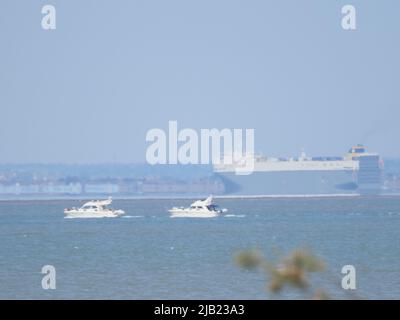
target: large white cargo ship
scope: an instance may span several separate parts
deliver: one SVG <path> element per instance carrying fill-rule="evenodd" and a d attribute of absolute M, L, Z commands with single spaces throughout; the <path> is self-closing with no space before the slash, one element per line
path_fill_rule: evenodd
<path fill-rule="evenodd" d="M 262 196 L 275 195 L 279 196 L 308 195 L 322 195 L 379 194 L 381 189 L 381 174 L 383 167 L 383 162 L 378 154 L 367 152 L 364 146 L 358 145 L 351 148 L 344 157 L 309 157 L 303 152 L 297 158 L 277 158 L 258 156 L 254 156 L 254 171 L 248 175 L 236 175 L 237 164 L 222 164 L 214 165 L 214 172 L 223 182 L 225 186 L 225 193 L 231 195 Z"/>

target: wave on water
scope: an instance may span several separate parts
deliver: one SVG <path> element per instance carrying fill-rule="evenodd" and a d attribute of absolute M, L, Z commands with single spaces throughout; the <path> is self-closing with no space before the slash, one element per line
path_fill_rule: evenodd
<path fill-rule="evenodd" d="M 400 212 L 394 212 L 390 211 L 386 213 L 388 214 L 386 215 L 393 216 L 395 215 L 400 216 Z"/>
<path fill-rule="evenodd" d="M 145 216 L 139 215 L 133 215 L 135 216 L 129 215 L 124 215 L 126 216 L 122 216 L 122 218 L 142 218 Z"/>
<path fill-rule="evenodd" d="M 79 216 L 65 216 L 64 219 L 81 219 L 85 220 L 90 219 L 88 220 L 93 219 L 97 219 L 110 218 L 112 217 L 96 216 L 85 216 L 87 217 Z M 115 218 L 114 216 L 113 218 Z"/>
<path fill-rule="evenodd" d="M 231 217 L 242 218 L 246 216 L 244 215 L 239 215 L 231 214 L 227 214 L 223 216 L 228 218 Z"/>

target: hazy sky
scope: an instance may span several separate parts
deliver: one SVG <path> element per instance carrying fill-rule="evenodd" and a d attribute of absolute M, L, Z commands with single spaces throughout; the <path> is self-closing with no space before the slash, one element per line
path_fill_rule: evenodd
<path fill-rule="evenodd" d="M 101 162 L 110 161 L 129 162 L 144 161 L 147 144 L 144 137 L 149 129 L 159 127 L 167 130 L 168 120 L 177 120 L 180 128 L 255 128 L 256 151 L 275 156 L 298 155 L 302 146 L 310 155 L 341 155 L 353 144 L 364 143 L 372 150 L 386 156 L 400 156 L 400 0 L 329 1 L 313 0 L 259 0 L 194 0 L 72 1 L 0 0 L 0 162 Z M 357 31 L 344 31 L 341 27 L 341 7 L 346 4 L 354 4 L 357 10 Z M 52 3 L 57 9 L 57 30 L 46 31 L 41 28 L 41 7 Z"/>

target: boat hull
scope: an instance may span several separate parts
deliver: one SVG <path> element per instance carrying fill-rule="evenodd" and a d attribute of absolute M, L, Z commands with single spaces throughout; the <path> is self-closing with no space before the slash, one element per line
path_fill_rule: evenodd
<path fill-rule="evenodd" d="M 185 210 L 180 209 L 176 210 L 169 210 L 169 211 L 171 214 L 171 218 L 213 218 L 218 216 L 219 214 L 216 212 L 194 211 L 196 212 Z"/>
<path fill-rule="evenodd" d="M 119 210 L 117 211 L 105 211 L 101 212 L 89 211 L 69 210 L 65 210 L 67 211 L 64 211 L 65 215 L 65 218 L 115 218 L 120 216 L 125 213 L 124 212 Z"/>

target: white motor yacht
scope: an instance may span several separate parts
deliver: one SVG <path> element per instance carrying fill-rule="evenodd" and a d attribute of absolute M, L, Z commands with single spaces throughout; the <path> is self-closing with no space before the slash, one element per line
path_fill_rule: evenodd
<path fill-rule="evenodd" d="M 167 211 L 171 212 L 171 217 L 183 217 L 204 218 L 208 218 L 217 217 L 219 214 L 227 211 L 227 209 L 220 209 L 217 205 L 213 204 L 212 196 L 211 196 L 204 200 L 199 200 L 192 203 L 190 207 L 186 208 L 182 207 L 175 207 Z"/>
<path fill-rule="evenodd" d="M 125 213 L 123 210 L 115 210 L 107 207 L 112 203 L 112 199 L 110 198 L 106 200 L 93 200 L 85 203 L 82 207 L 78 208 L 72 208 L 63 210 L 67 218 L 94 218 L 113 217 L 117 217 Z"/>

